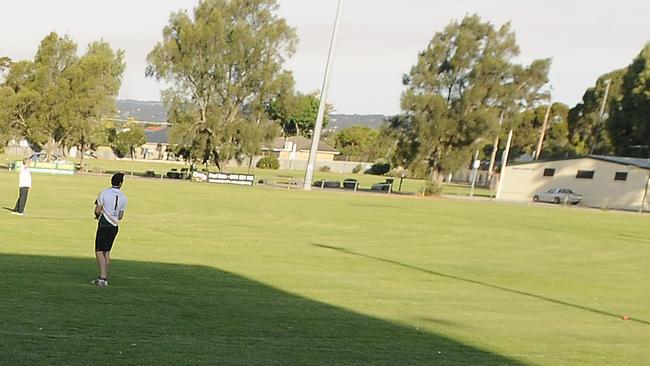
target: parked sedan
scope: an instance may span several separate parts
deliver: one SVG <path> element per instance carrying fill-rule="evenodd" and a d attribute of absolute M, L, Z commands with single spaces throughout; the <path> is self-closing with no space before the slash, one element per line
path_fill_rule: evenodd
<path fill-rule="evenodd" d="M 539 193 L 533 196 L 533 202 L 546 202 L 558 204 L 563 203 L 572 204 L 574 205 L 580 202 L 582 197 L 578 194 L 567 188 L 553 188 L 543 193 Z"/>

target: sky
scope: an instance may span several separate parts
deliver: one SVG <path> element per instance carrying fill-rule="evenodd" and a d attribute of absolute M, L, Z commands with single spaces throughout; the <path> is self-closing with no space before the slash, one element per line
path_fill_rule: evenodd
<path fill-rule="evenodd" d="M 418 52 L 424 49 L 435 33 L 441 31 L 450 22 L 474 13 L 498 26 L 509 20 L 522 50 L 517 62 L 526 63 L 538 58 L 553 57 L 550 78 L 554 100 L 573 105 L 579 102 L 586 88 L 593 85 L 599 75 L 628 65 L 650 39 L 650 1 L 646 0 L 462 0 L 450 1 L 428 0 L 344 0 L 338 40 L 328 97 L 336 113 L 357 114 L 395 114 L 400 112 L 400 96 L 404 89 L 401 83 L 402 77 L 416 63 Z M 91 41 L 102 39 L 125 52 L 127 64 L 119 99 L 160 100 L 160 90 L 166 86 L 145 77 L 146 56 L 161 37 L 161 31 L 167 23 L 171 12 L 195 7 L 199 0 L 114 0 L 108 1 L 86 0 L 20 0 L 3 4 L 0 25 L 0 56 L 8 56 L 14 60 L 32 59 L 41 39 L 51 31 L 70 35 L 78 44 L 81 53 Z M 305 93 L 321 89 L 336 9 L 337 0 L 278 0 L 280 7 L 279 13 L 296 30 L 300 40 L 296 53 L 284 66 L 294 73 L 297 89 Z"/>

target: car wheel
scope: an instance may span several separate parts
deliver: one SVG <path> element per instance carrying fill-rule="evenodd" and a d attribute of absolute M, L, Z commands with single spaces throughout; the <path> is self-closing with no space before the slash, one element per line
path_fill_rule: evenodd
<path fill-rule="evenodd" d="M 560 199 L 559 197 L 555 197 L 554 199 L 554 203 L 556 204 L 560 204 Z"/>
<path fill-rule="evenodd" d="M 539 196 L 535 195 L 533 198 L 534 203 L 535 202 L 539 202 Z"/>

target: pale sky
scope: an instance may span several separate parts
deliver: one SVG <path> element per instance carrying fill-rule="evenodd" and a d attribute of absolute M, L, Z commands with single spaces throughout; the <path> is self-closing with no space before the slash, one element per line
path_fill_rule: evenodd
<path fill-rule="evenodd" d="M 528 62 L 534 58 L 553 57 L 550 77 L 555 99 L 573 106 L 600 74 L 628 65 L 650 38 L 650 0 L 463 0 L 449 1 L 427 0 L 345 0 L 328 101 L 333 104 L 337 113 L 382 114 L 398 114 L 402 77 L 416 61 L 418 52 L 426 47 L 433 35 L 454 19 L 460 19 L 467 14 L 475 13 L 497 25 L 510 19 L 521 49 L 520 62 Z M 161 31 L 172 11 L 193 8 L 199 0 L 115 0 L 107 1 L 85 0 L 21 0 L 6 2 L 2 5 L 0 27 L 0 56 L 5 55 L 17 60 L 32 58 L 40 40 L 51 31 L 70 35 L 79 45 L 81 52 L 91 40 L 105 39 L 114 47 L 125 50 L 127 65 L 119 98 L 159 101 L 161 85 L 154 80 L 145 78 L 146 55 L 161 38 Z M 294 73 L 298 90 L 308 92 L 320 89 L 336 10 L 336 0 L 279 0 L 281 14 L 297 30 L 300 40 L 296 54 L 285 66 Z"/>

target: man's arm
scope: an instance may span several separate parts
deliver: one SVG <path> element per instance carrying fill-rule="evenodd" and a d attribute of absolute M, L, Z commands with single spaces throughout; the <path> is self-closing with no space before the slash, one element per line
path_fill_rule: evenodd
<path fill-rule="evenodd" d="M 97 200 L 95 202 L 95 207 L 94 211 L 95 219 L 99 219 L 100 216 L 103 208 L 102 205 L 99 204 Z"/>
<path fill-rule="evenodd" d="M 120 211 L 118 216 L 118 220 L 122 220 L 124 215 L 124 211 Z"/>

